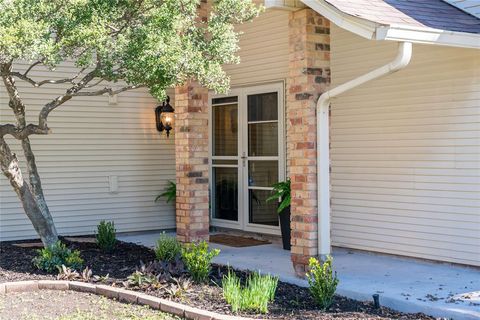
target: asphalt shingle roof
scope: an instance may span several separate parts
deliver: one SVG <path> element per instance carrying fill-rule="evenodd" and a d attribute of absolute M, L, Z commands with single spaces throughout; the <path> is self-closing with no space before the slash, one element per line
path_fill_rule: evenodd
<path fill-rule="evenodd" d="M 324 0 L 328 3 L 347 14 L 386 25 L 396 24 L 417 27 L 426 27 L 450 31 L 473 33 L 480 34 L 480 19 L 473 16 L 441 0 Z"/>

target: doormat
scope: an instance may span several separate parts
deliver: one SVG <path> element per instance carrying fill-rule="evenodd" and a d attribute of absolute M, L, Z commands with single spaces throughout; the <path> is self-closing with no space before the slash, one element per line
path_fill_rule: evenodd
<path fill-rule="evenodd" d="M 210 235 L 210 242 L 224 245 L 234 247 L 242 247 L 257 246 L 262 245 L 271 244 L 271 242 L 264 240 L 260 240 L 248 237 L 237 236 L 225 234 L 216 234 L 214 235 Z"/>

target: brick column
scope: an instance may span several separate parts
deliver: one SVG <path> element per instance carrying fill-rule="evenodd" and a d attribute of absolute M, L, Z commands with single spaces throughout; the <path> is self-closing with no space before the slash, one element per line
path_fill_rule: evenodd
<path fill-rule="evenodd" d="M 330 82 L 330 51 L 329 21 L 310 9 L 303 9 L 290 14 L 289 27 L 289 76 L 287 80 L 287 101 L 286 105 L 287 141 L 287 164 L 289 175 L 291 179 L 292 199 L 291 207 L 292 223 L 291 257 L 297 276 L 304 276 L 309 258 L 318 254 L 317 232 L 317 187 L 316 164 L 316 102 L 320 94 L 325 91 Z"/>
<path fill-rule="evenodd" d="M 191 82 L 175 89 L 175 140 L 177 193 L 176 202 L 176 216 L 177 238 L 183 242 L 189 242 L 201 240 L 208 240 L 209 232 L 209 223 L 208 156 L 208 90 L 202 87 L 197 82 Z"/>

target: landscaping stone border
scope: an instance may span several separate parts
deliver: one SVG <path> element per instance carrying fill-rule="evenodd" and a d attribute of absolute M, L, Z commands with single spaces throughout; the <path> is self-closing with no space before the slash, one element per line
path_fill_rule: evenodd
<path fill-rule="evenodd" d="M 29 292 L 41 290 L 60 290 L 62 291 L 69 290 L 94 294 L 104 296 L 111 299 L 115 299 L 119 301 L 133 304 L 146 305 L 152 308 L 190 320 L 254 320 L 252 319 L 233 316 L 225 315 L 203 310 L 178 303 L 168 300 L 149 295 L 143 293 L 105 285 L 98 285 L 90 283 L 74 281 L 54 280 L 33 280 L 31 281 L 18 281 L 14 282 L 0 283 L 0 295 L 4 295 L 14 292 Z"/>

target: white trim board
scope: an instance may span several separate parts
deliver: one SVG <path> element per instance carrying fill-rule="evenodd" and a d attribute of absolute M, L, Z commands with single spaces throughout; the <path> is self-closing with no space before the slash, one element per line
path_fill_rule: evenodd
<path fill-rule="evenodd" d="M 271 187 L 248 186 L 248 161 L 258 161 L 269 160 L 278 161 L 278 180 L 282 182 L 285 178 L 285 124 L 284 120 L 285 114 L 285 85 L 284 81 L 277 81 L 277 82 L 237 87 L 233 88 L 226 94 L 215 95 L 212 91 L 209 95 L 209 135 L 209 176 L 213 178 L 213 167 L 221 167 L 238 168 L 238 220 L 232 221 L 215 218 L 213 212 L 213 208 L 211 208 L 210 217 L 211 226 L 222 227 L 266 234 L 280 235 L 280 230 L 279 226 L 273 226 L 250 223 L 248 220 L 248 190 L 252 189 L 261 190 L 271 190 Z M 278 119 L 274 122 L 278 122 L 278 156 L 252 156 L 248 155 L 248 124 L 257 123 L 269 123 L 274 121 L 248 121 L 247 114 L 247 100 L 248 95 L 266 93 L 269 92 L 278 92 Z M 213 111 L 212 100 L 216 98 L 228 97 L 237 95 L 238 115 L 238 124 L 239 128 L 238 135 L 238 148 L 237 155 L 231 156 L 215 156 L 212 154 L 213 148 L 213 119 L 212 121 Z M 238 162 L 234 165 L 228 164 L 214 164 L 214 160 L 230 160 Z M 213 199 L 214 180 L 210 178 L 210 193 Z M 225 105 L 226 104 L 215 104 L 215 107 Z"/>

